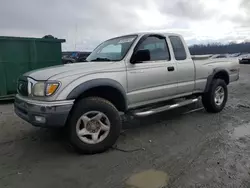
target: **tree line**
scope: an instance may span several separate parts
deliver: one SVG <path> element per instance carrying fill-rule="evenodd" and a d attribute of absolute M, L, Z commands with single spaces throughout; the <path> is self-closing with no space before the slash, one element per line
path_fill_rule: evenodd
<path fill-rule="evenodd" d="M 250 42 L 244 42 L 242 43 L 234 43 L 224 44 L 218 43 L 206 44 L 202 44 L 189 46 L 190 52 L 192 55 L 196 55 L 215 54 L 225 54 L 230 53 L 228 54 L 239 53 L 250 53 Z"/>

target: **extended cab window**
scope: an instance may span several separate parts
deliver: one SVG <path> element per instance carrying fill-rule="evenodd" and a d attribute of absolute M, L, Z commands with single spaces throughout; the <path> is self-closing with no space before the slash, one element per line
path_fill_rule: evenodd
<path fill-rule="evenodd" d="M 149 50 L 150 52 L 150 61 L 165 60 L 169 61 L 170 59 L 170 55 L 169 51 L 165 38 L 159 38 L 154 36 L 150 36 L 142 42 L 139 46 L 138 50 Z"/>
<path fill-rule="evenodd" d="M 176 61 L 177 60 L 184 60 L 188 57 L 187 56 L 184 45 L 183 44 L 181 39 L 179 38 L 181 37 L 175 36 L 169 36 L 169 38 L 171 42 L 173 49 Z"/>

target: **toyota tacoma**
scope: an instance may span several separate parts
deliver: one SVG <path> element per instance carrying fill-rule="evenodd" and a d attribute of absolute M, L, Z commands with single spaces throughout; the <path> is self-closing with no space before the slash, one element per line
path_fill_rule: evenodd
<path fill-rule="evenodd" d="M 15 99 L 15 113 L 20 117 L 35 126 L 48 128 L 55 127 L 62 127 L 66 128 L 70 143 L 78 150 L 84 153 L 97 153 L 105 151 L 114 145 L 119 136 L 122 125 L 121 114 L 131 114 L 137 117 L 142 117 L 169 110 L 196 102 L 201 98 L 204 107 L 208 112 L 217 113 L 223 110 L 228 98 L 228 84 L 239 79 L 239 63 L 237 59 L 209 59 L 198 60 L 191 56 L 187 45 L 181 35 L 172 33 L 137 33 L 109 39 L 97 46 L 84 63 L 70 64 L 55 66 L 36 70 L 26 73 L 19 78 L 17 89 L 18 93 Z"/>

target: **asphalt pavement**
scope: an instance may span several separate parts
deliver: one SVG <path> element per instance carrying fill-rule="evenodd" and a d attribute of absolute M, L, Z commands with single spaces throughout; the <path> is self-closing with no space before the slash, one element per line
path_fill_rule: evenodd
<path fill-rule="evenodd" d="M 62 131 L 36 128 L 21 120 L 14 114 L 12 101 L 1 103 L 0 108 L 0 188 L 81 188 L 150 188 L 169 187 L 209 187 L 214 188 L 229 187 L 250 187 L 250 90 L 250 65 L 241 65 L 241 71 L 240 80 L 229 85 L 229 99 L 226 107 L 220 114 L 209 114 L 198 104 L 140 119 L 125 117 L 123 131 L 115 147 L 105 153 L 93 155 L 82 155 L 75 153 L 65 140 Z"/>

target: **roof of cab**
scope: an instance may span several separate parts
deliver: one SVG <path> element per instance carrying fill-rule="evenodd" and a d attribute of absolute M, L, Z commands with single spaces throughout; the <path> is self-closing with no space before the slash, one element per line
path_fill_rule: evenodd
<path fill-rule="evenodd" d="M 133 33 L 125 34 L 118 36 L 108 39 L 109 40 L 110 40 L 122 37 L 137 35 L 140 37 L 144 36 L 145 35 L 149 35 L 147 34 L 152 35 L 163 35 L 167 37 L 170 36 L 177 36 L 182 37 L 182 35 L 176 33 L 164 32 L 154 32 L 150 31 L 152 32 L 141 32 Z"/>
<path fill-rule="evenodd" d="M 158 34 L 166 36 L 172 36 L 170 35 L 175 36 L 182 36 L 180 34 L 168 32 L 160 32 L 162 31 L 158 32 L 154 32 L 151 31 L 147 32 L 142 32 L 127 34 L 123 36 L 130 35 L 137 35 L 142 36 L 148 34 L 152 35 L 150 34 L 155 35 L 153 34 L 157 35 Z"/>

